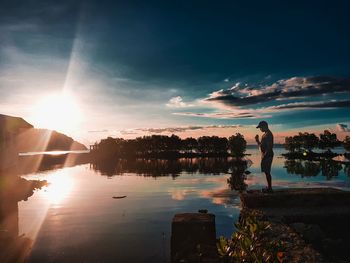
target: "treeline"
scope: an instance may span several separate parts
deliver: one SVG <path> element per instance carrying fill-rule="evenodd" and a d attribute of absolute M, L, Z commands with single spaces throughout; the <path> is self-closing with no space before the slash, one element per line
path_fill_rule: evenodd
<path fill-rule="evenodd" d="M 115 158 L 113 157 L 128 158 L 138 157 L 163 158 L 190 157 L 225 157 L 229 156 L 240 157 L 244 156 L 247 143 L 243 135 L 237 133 L 228 138 L 215 136 L 204 136 L 197 138 L 190 138 L 182 139 L 175 135 L 168 136 L 160 135 L 145 136 L 134 139 L 127 139 L 109 137 L 100 141 L 100 142 L 93 147 L 92 154 L 93 155 L 100 158 Z"/>
<path fill-rule="evenodd" d="M 299 133 L 298 135 L 286 137 L 284 146 L 287 151 L 291 154 L 313 155 L 336 155 L 331 150 L 337 147 L 343 146 L 346 151 L 350 151 L 350 137 L 348 136 L 342 141 L 338 140 L 337 135 L 327 130 L 326 129 L 323 133 L 317 136 L 313 133 L 303 132 L 305 133 Z M 316 148 L 322 150 L 327 150 L 322 153 L 317 154 L 312 151 Z"/>

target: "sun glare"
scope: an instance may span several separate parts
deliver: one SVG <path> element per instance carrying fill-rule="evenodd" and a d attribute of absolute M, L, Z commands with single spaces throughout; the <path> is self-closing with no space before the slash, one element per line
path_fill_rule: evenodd
<path fill-rule="evenodd" d="M 78 127 L 81 119 L 81 115 L 80 110 L 78 104 L 72 95 L 67 93 L 63 93 L 61 94 L 52 94 L 44 97 L 39 100 L 34 107 L 33 114 L 33 121 L 36 127 L 50 129 L 54 130 L 63 131 L 73 130 Z"/>
<path fill-rule="evenodd" d="M 66 198 L 69 194 L 73 188 L 73 180 L 70 176 L 70 175 L 63 172 L 61 172 L 53 175 L 48 178 L 49 185 L 46 192 L 44 194 L 51 204 L 56 204 L 56 205 L 62 202 L 64 198 Z"/>

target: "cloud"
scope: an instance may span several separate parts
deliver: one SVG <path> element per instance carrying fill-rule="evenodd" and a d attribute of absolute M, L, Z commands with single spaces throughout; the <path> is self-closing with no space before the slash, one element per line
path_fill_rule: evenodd
<path fill-rule="evenodd" d="M 346 124 L 342 124 L 340 123 L 336 125 L 336 127 L 337 131 L 342 132 L 350 132 L 350 129 L 348 125 Z"/>
<path fill-rule="evenodd" d="M 156 133 L 156 134 L 165 133 L 179 133 L 184 132 L 197 130 L 212 129 L 217 128 L 221 129 L 230 128 L 234 128 L 243 127 L 240 125 L 211 125 L 203 126 L 197 125 L 199 126 L 188 126 L 178 127 L 158 128 L 148 128 L 136 129 L 143 132 Z"/>
<path fill-rule="evenodd" d="M 207 113 L 201 113 L 187 112 L 182 112 L 174 113 L 172 114 L 182 116 L 199 117 L 207 118 L 224 119 L 233 119 L 252 118 L 258 118 L 269 117 L 271 116 L 264 115 L 260 115 L 253 112 L 252 112 L 246 111 L 248 112 L 238 112 L 240 113 L 234 112 L 227 112 Z"/>
<path fill-rule="evenodd" d="M 255 87 L 236 85 L 229 89 L 215 91 L 208 95 L 210 97 L 204 99 L 205 102 L 215 102 L 234 107 L 239 107 L 259 104 L 272 101 L 296 98 L 304 99 L 306 97 L 310 97 L 318 95 L 331 95 L 339 93 L 350 93 L 350 78 L 345 78 L 325 77 L 319 76 L 321 77 L 295 77 L 285 80 L 280 80 L 268 86 L 260 87 Z"/>
<path fill-rule="evenodd" d="M 110 132 L 106 129 L 102 130 L 91 130 L 87 132 L 89 133 L 103 133 Z"/>
<path fill-rule="evenodd" d="M 350 107 L 350 100 L 331 100 L 331 101 L 311 102 L 299 102 L 284 104 L 263 108 L 265 110 L 271 110 L 269 111 L 278 110 L 299 109 L 312 108 L 316 108 L 320 109 L 325 108 L 337 108 Z"/>
<path fill-rule="evenodd" d="M 205 98 L 199 101 L 205 105 L 222 110 L 215 112 L 175 112 L 174 115 L 209 118 L 224 119 L 266 118 L 272 117 L 273 113 L 281 112 L 290 110 L 346 108 L 350 108 L 350 78 L 341 78 L 317 76 L 319 77 L 296 77 L 280 80 L 270 85 L 253 87 L 246 84 L 237 83 L 231 88 L 218 90 L 211 93 Z M 288 100 L 293 102 L 285 103 L 282 102 Z M 263 104 L 268 103 L 269 105 Z"/>
<path fill-rule="evenodd" d="M 139 133 L 133 130 L 122 130 L 118 132 L 120 132 L 120 134 L 125 135 L 135 135 Z"/>
<path fill-rule="evenodd" d="M 184 102 L 182 97 L 181 96 L 178 96 L 171 98 L 167 104 L 166 105 L 166 106 L 174 108 L 182 108 L 195 106 L 193 104 L 189 104 Z"/>

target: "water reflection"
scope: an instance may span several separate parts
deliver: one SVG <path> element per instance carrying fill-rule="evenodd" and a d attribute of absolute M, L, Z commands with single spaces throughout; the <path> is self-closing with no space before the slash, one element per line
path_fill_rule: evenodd
<path fill-rule="evenodd" d="M 170 160 L 117 160 L 91 163 L 87 157 L 89 155 L 40 156 L 20 157 L 18 169 L 26 179 L 45 179 L 51 184 L 33 195 L 28 202 L 13 202 L 12 209 L 6 208 L 7 214 L 13 214 L 17 218 L 11 232 L 18 237 L 18 216 L 19 216 L 19 233 L 26 233 L 35 243 L 28 262 L 96 262 L 100 261 L 131 262 L 163 262 L 169 259 L 170 252 L 169 243 L 171 220 L 174 214 L 184 212 L 196 212 L 200 209 L 206 209 L 216 215 L 217 234 L 229 237 L 234 229 L 233 222 L 237 221 L 239 213 L 239 199 L 237 191 L 262 187 L 265 183 L 265 178 L 260 172 L 260 154 L 256 151 L 249 157 L 254 163 L 249 160 L 243 163 L 233 159 L 219 158 L 201 158 Z M 349 178 L 345 173 L 350 167 L 340 171 L 338 166 L 331 162 L 316 162 L 296 160 L 287 160 L 277 157 L 273 164 L 274 184 L 278 187 L 307 187 L 321 184 L 328 186 L 341 185 L 349 188 Z M 128 196 L 122 199 L 113 199 L 112 196 Z M 326 182 L 327 177 L 321 174 L 328 175 L 332 180 Z M 34 169 L 33 162 L 38 169 Z M 12 218 L 9 222 L 15 222 Z"/>
<path fill-rule="evenodd" d="M 303 177 L 312 177 L 317 176 L 320 174 L 328 180 L 332 179 L 333 177 L 337 177 L 342 169 L 342 164 L 333 160 L 329 159 L 325 159 L 318 161 L 305 160 L 295 159 L 290 159 L 285 161 L 284 166 L 286 169 L 288 174 L 292 174 L 299 175 Z"/>
<path fill-rule="evenodd" d="M 300 175 L 303 177 L 317 176 L 320 172 L 321 170 L 321 166 L 319 162 L 315 162 L 307 160 L 301 160 L 293 159 L 291 160 L 286 160 L 284 164 L 284 166 L 286 169 L 288 174 L 291 174 Z"/>
<path fill-rule="evenodd" d="M 350 163 L 348 163 L 344 165 L 344 172 L 349 178 L 350 176 Z"/>
<path fill-rule="evenodd" d="M 77 165 L 89 163 L 90 159 L 89 154 L 85 153 L 84 154 L 72 153 L 68 153 L 66 154 L 45 154 L 29 155 L 25 155 L 19 156 L 18 160 L 15 167 L 11 170 L 15 169 L 15 172 L 22 175 L 40 172 L 53 170 L 55 169 L 59 169 L 67 167 L 72 167 Z"/>
<path fill-rule="evenodd" d="M 218 175 L 224 173 L 236 173 L 241 170 L 245 170 L 247 167 L 247 161 L 238 161 L 232 158 L 182 158 L 180 159 L 172 160 L 150 159 L 124 159 L 108 161 L 104 160 L 103 162 L 96 162 L 92 163 L 91 168 L 103 175 L 110 176 L 121 175 L 129 173 L 133 173 L 138 175 L 155 177 L 162 176 L 168 176 L 177 177 L 183 172 L 191 174 L 197 173 Z M 240 168 L 236 168 L 243 165 L 244 167 Z"/>
<path fill-rule="evenodd" d="M 29 197 L 33 195 L 35 189 L 39 189 L 47 183 L 44 181 L 32 180 L 28 180 L 12 175 L 8 175 L 0 174 L 0 249 L 0 262 L 23 262 L 28 254 L 33 242 L 32 240 L 24 236 L 19 236 L 19 215 L 18 202 L 23 200 L 27 201 Z"/>
<path fill-rule="evenodd" d="M 49 181 L 49 186 L 45 192 L 43 194 L 44 197 L 48 200 L 50 204 L 56 205 L 62 202 L 64 198 L 66 198 L 72 190 L 74 185 L 74 180 L 71 175 L 66 171 L 68 170 L 61 170 L 47 176 L 47 180 Z"/>
<path fill-rule="evenodd" d="M 245 181 L 247 179 L 247 175 L 248 173 L 246 170 L 250 164 L 250 162 L 246 161 L 248 162 L 244 162 L 234 163 L 236 164 L 231 167 L 231 175 L 227 180 L 227 182 L 232 190 L 241 191 L 243 191 L 247 189 L 248 185 Z"/>

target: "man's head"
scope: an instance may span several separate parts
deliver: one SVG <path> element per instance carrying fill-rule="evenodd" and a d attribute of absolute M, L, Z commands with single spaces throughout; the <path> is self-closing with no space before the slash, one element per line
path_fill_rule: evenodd
<path fill-rule="evenodd" d="M 268 129 L 268 123 L 265 121 L 260 121 L 257 127 L 255 128 L 259 128 L 262 132 L 266 132 Z"/>

